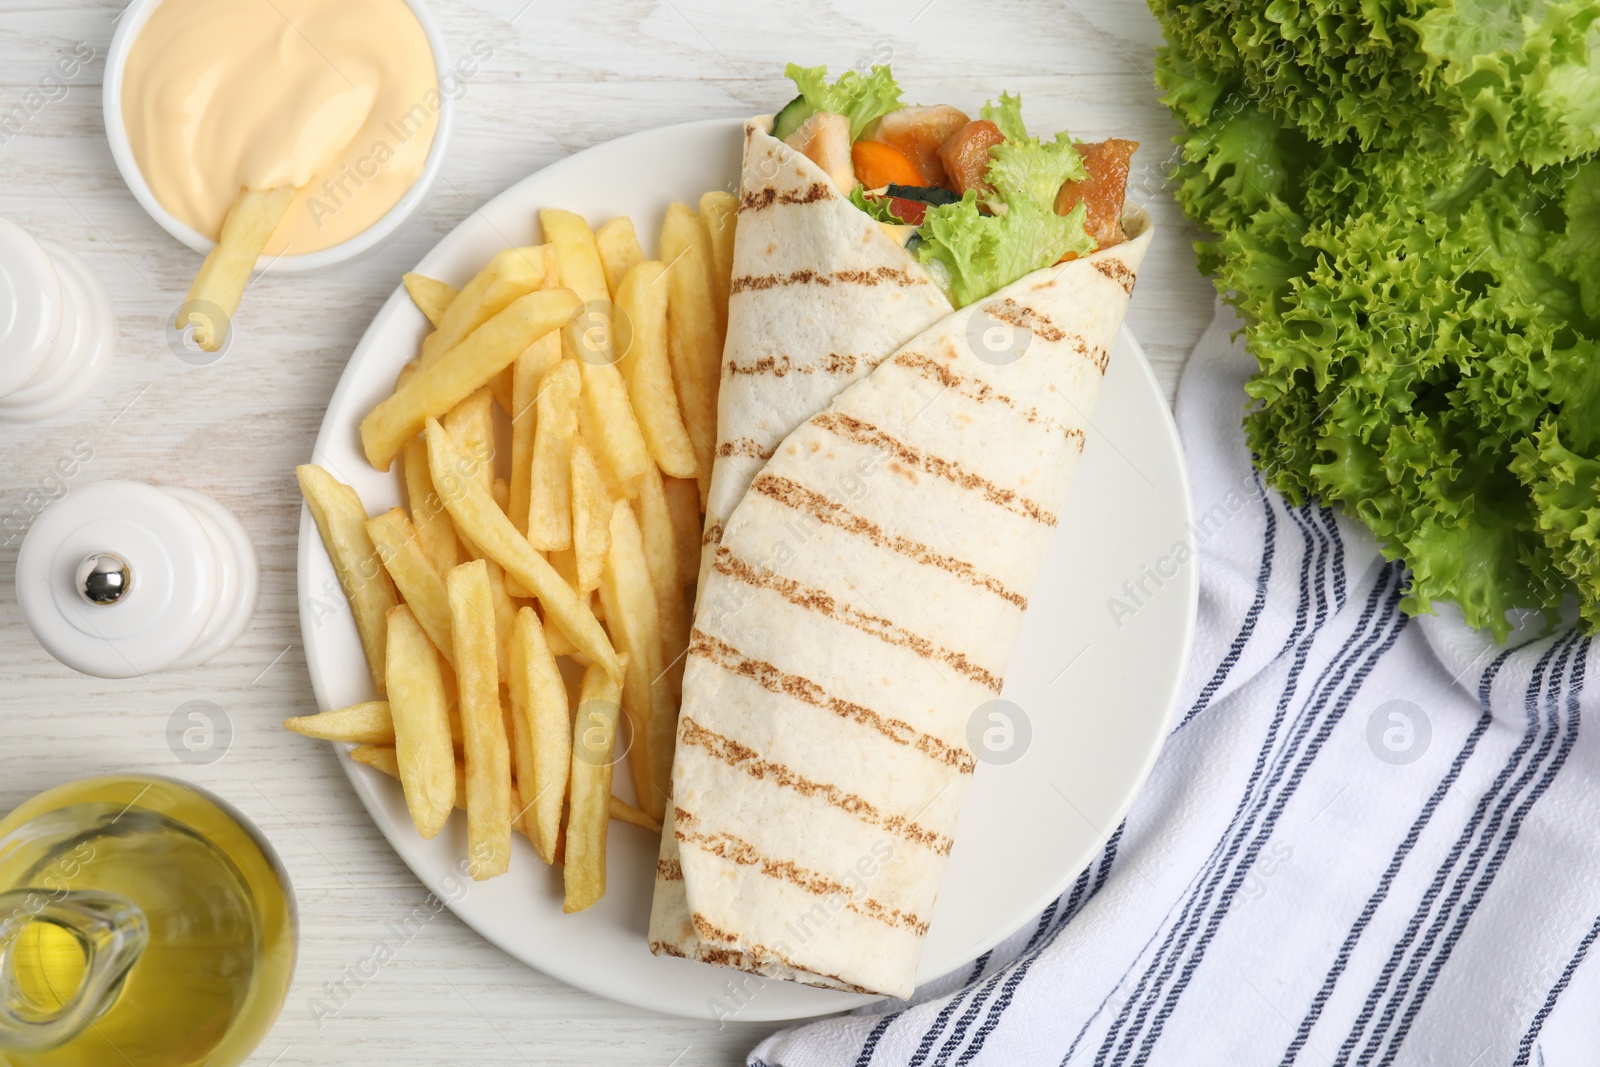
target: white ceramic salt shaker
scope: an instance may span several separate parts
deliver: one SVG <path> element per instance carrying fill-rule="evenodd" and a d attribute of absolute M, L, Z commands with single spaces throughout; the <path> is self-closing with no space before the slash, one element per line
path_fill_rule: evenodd
<path fill-rule="evenodd" d="M 62 248 L 40 242 L 9 221 L 0 218 L 0 423 L 37 421 L 61 413 L 87 396 L 96 386 L 109 365 L 115 346 L 115 318 L 107 292 L 98 277 L 76 256 Z"/>
<path fill-rule="evenodd" d="M 259 591 L 259 568 L 253 545 L 235 515 L 205 495 L 183 488 L 112 479 L 76 488 L 39 515 L 19 546 L 15 587 L 25 620 L 42 646 L 61 662 L 87 675 L 123 679 L 165 669 L 199 665 L 231 645 L 248 626 Z"/>

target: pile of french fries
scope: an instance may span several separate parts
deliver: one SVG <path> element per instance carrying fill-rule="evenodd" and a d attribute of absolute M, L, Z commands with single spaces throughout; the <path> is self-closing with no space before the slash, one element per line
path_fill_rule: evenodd
<path fill-rule="evenodd" d="M 508 870 L 513 832 L 526 834 L 540 858 L 563 869 L 565 911 L 588 909 L 605 893 L 607 832 L 611 818 L 659 832 L 668 794 L 711 462 L 737 203 L 728 193 L 713 192 L 695 208 L 673 203 L 663 219 L 658 260 L 647 260 L 630 219 L 614 217 L 596 230 L 575 213 L 547 208 L 538 214 L 545 244 L 502 251 L 461 289 L 415 273 L 404 276 L 407 290 L 434 327 L 388 397 L 365 416 L 359 430 L 368 461 L 383 471 L 399 460 L 408 506 L 371 517 L 354 490 L 317 465 L 298 467 L 298 483 L 349 601 L 375 689 L 382 699 L 286 721 L 287 728 L 311 737 L 353 743 L 352 758 L 398 779 L 417 831 L 432 839 L 457 807 L 466 810 L 469 872 L 481 880 Z M 636 803 L 612 795 L 613 765 L 626 758 Z"/>

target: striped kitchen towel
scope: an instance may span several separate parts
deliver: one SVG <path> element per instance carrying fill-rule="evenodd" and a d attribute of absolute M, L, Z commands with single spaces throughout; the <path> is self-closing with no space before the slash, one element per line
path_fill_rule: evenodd
<path fill-rule="evenodd" d="M 895 1000 L 772 1035 L 751 1054 L 750 1064 L 788 1067 L 1011 1064 L 1110 1065 L 1571 1065 L 1600 1063 L 1600 962 L 1584 963 L 1600 930 L 1600 727 L 1584 728 L 1599 691 L 1592 639 L 1566 627 L 1549 634 L 1531 617 L 1504 647 L 1464 627 L 1456 614 L 1409 618 L 1398 610 L 1407 580 L 1361 527 L 1320 506 L 1291 507 L 1253 473 L 1240 427 L 1244 382 L 1254 366 L 1224 309 L 1197 348 L 1180 385 L 1177 411 L 1200 516 L 1218 514 L 1202 543 L 1200 616 L 1193 663 L 1172 734 L 1133 811 L 1067 893 L 1010 940 L 959 973 L 923 988 L 909 1005 Z"/>

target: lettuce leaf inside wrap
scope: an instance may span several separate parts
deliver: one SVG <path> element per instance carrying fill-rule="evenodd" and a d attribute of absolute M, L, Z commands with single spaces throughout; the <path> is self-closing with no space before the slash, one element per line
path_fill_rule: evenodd
<path fill-rule="evenodd" d="M 800 94 L 813 112 L 829 112 L 843 115 L 850 120 L 850 139 L 855 141 L 870 123 L 901 106 L 901 91 L 888 66 L 874 66 L 866 76 L 854 70 L 845 71 L 831 86 L 827 81 L 827 69 L 825 65 L 807 68 L 789 62 L 784 74 L 794 82 Z"/>

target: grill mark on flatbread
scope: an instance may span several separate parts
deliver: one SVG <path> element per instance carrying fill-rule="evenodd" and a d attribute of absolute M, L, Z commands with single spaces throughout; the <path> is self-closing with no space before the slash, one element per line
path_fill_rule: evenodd
<path fill-rule="evenodd" d="M 739 951 L 706 947 L 702 949 L 699 958 L 703 961 L 713 965 L 722 966 L 748 971 L 756 971 L 760 965 L 756 958 Z M 702 918 L 696 913 L 695 919 Z"/>
<path fill-rule="evenodd" d="M 652 940 L 649 944 L 650 951 L 655 955 L 663 955 L 683 959 L 689 959 L 687 953 L 677 946 L 667 942 Z"/>
<path fill-rule="evenodd" d="M 722 930 L 709 922 L 704 916 L 697 912 L 693 914 L 692 919 L 697 934 L 705 941 L 721 942 L 731 944 L 738 943 L 741 939 L 739 935 Z"/>
<path fill-rule="evenodd" d="M 916 372 L 946 389 L 956 392 L 978 403 L 998 402 L 1017 412 L 1026 424 L 1043 426 L 1047 432 L 1057 426 L 1068 441 L 1076 441 L 1081 449 L 1084 436 L 1082 429 L 1067 425 L 995 389 L 991 384 L 974 377 L 959 374 L 942 361 L 918 352 L 906 351 L 894 356 L 893 364 Z"/>
<path fill-rule="evenodd" d="M 784 695 L 872 729 L 895 743 L 916 749 L 933 760 L 967 775 L 973 773 L 976 761 L 972 754 L 919 731 L 902 720 L 885 716 L 871 709 L 829 694 L 817 683 L 805 677 L 785 672 L 768 662 L 751 658 L 721 639 L 695 628 L 692 632 L 689 652 L 722 669 L 751 681 L 771 693 Z"/>
<path fill-rule="evenodd" d="M 658 878 L 667 881 L 680 881 L 684 878 L 680 861 L 662 859 L 657 862 L 656 874 Z"/>
<path fill-rule="evenodd" d="M 1136 275 L 1121 260 L 1113 258 L 1092 260 L 1094 269 L 1110 280 L 1119 285 L 1130 297 L 1135 286 Z"/>
<path fill-rule="evenodd" d="M 829 593 L 781 576 L 759 565 L 753 565 L 735 555 L 725 546 L 719 546 L 712 564 L 716 571 L 749 585 L 774 592 L 795 605 L 873 636 L 888 644 L 907 649 L 926 659 L 944 663 L 998 695 L 1002 687 L 1002 679 L 968 659 L 965 654 L 941 647 L 927 638 L 906 629 L 883 617 L 867 613 L 839 601 Z"/>
<path fill-rule="evenodd" d="M 721 832 L 708 834 L 677 830 L 674 835 L 680 843 L 690 845 L 740 866 L 756 868 L 765 876 L 791 884 L 814 896 L 843 895 L 846 899 L 845 908 L 893 927 L 908 929 L 920 936 L 927 934 L 928 922 L 915 915 L 865 896 L 858 901 L 849 887 L 823 874 L 792 862 L 767 856 L 753 845 L 733 835 Z"/>
<path fill-rule="evenodd" d="M 807 375 L 817 373 L 833 375 L 847 375 L 853 373 L 864 359 L 858 355 L 830 353 L 817 363 L 796 365 L 790 355 L 761 357 L 746 363 L 728 362 L 723 369 L 723 377 L 728 378 L 744 375 L 769 374 L 780 379 L 791 373 Z"/>
<path fill-rule="evenodd" d="M 1027 610 L 1027 597 L 1008 588 L 997 579 L 979 571 L 969 562 L 936 550 L 926 544 L 898 535 L 890 534 L 874 523 L 818 493 L 787 478 L 764 472 L 750 485 L 752 490 L 793 510 L 808 514 L 821 523 L 863 538 L 875 546 L 894 552 L 925 566 L 937 568 L 967 583 L 992 593 L 1021 610 Z"/>
<path fill-rule="evenodd" d="M 1057 516 L 1037 503 L 1010 489 L 1006 489 L 975 473 L 966 470 L 958 462 L 931 455 L 893 437 L 872 425 L 843 413 L 826 411 L 813 417 L 809 423 L 837 436 L 890 453 L 902 462 L 942 478 L 967 490 L 980 493 L 993 504 L 1050 527 L 1058 525 Z"/>
<path fill-rule="evenodd" d="M 744 194 L 740 202 L 740 211 L 757 211 L 766 209 L 774 204 L 791 205 L 807 205 L 823 200 L 835 198 L 831 189 L 824 183 L 816 182 L 803 191 L 780 191 L 772 187 L 765 188 L 757 192 Z"/>
<path fill-rule="evenodd" d="M 764 964 L 776 963 L 793 971 L 816 976 L 837 983 L 840 988 L 859 993 L 871 993 L 872 991 L 829 973 L 812 969 L 798 964 L 781 951 L 756 943 L 750 943 L 744 950 L 703 947 L 697 957 L 705 962 L 727 966 L 748 971 L 758 969 Z M 709 922 L 701 913 L 695 912 L 691 917 L 696 932 L 703 941 L 719 941 L 736 945 L 741 940 L 739 936 L 720 929 Z"/>
<path fill-rule="evenodd" d="M 1055 342 L 1063 340 L 1068 334 L 1041 312 L 1021 304 L 1012 298 L 1007 297 L 998 302 L 984 305 L 981 310 L 991 317 L 1029 332 L 1048 341 Z"/>
<path fill-rule="evenodd" d="M 758 459 L 764 461 L 770 459 L 775 451 L 775 446 L 765 446 L 752 438 L 735 438 L 720 445 L 715 453 L 719 457 L 731 457 L 738 456 Z"/>
<path fill-rule="evenodd" d="M 808 284 L 826 287 L 835 284 L 855 284 L 870 286 L 887 283 L 907 287 L 929 284 L 928 278 L 915 276 L 902 267 L 879 266 L 867 269 L 850 269 L 828 272 L 801 270 L 785 274 L 735 277 L 731 282 L 730 294 Z"/>
<path fill-rule="evenodd" d="M 715 523 L 706 528 L 702 537 L 702 546 L 720 544 L 723 531 L 723 523 Z"/>
<path fill-rule="evenodd" d="M 868 825 L 886 830 L 940 855 L 948 855 L 953 843 L 952 839 L 902 816 L 884 814 L 868 801 L 830 783 L 813 781 L 797 773 L 782 763 L 765 759 L 756 751 L 700 724 L 688 716 L 681 716 L 679 725 L 678 742 L 700 748 L 719 761 L 757 780 L 768 781 L 807 797 L 820 800 Z M 685 832 L 680 824 L 674 833 Z M 693 817 L 679 822 L 694 823 Z"/>

